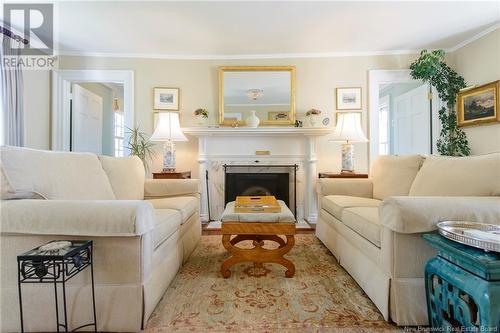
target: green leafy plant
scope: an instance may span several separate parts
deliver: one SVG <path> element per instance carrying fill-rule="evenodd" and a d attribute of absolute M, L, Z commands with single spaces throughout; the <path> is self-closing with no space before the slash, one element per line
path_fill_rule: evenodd
<path fill-rule="evenodd" d="M 201 115 L 202 116 L 205 118 L 208 118 L 209 114 L 209 113 L 206 109 L 202 108 L 201 108 L 194 110 L 194 115 L 197 116 Z"/>
<path fill-rule="evenodd" d="M 306 116 L 316 115 L 320 115 L 322 112 L 321 110 L 312 108 L 313 109 L 311 109 L 306 112 Z"/>
<path fill-rule="evenodd" d="M 144 132 L 140 131 L 139 127 L 135 127 L 132 129 L 127 127 L 127 131 L 128 137 L 127 147 L 130 151 L 130 154 L 139 157 L 143 163 L 146 171 L 149 171 L 149 166 L 148 161 L 151 161 L 154 154 L 154 144 L 149 140 Z"/>
<path fill-rule="evenodd" d="M 440 99 L 445 102 L 445 106 L 440 109 L 438 113 L 442 128 L 440 133 L 440 137 L 437 142 L 437 146 L 438 150 L 441 155 L 456 156 L 466 156 L 470 155 L 470 150 L 465 132 L 457 127 L 457 119 L 455 110 L 456 96 L 460 90 L 466 87 L 465 79 L 457 73 L 446 64 L 444 60 L 445 51 L 441 50 L 430 51 L 423 50 L 417 60 L 410 65 L 411 73 L 412 78 L 421 80 L 429 83 L 436 88 Z"/>

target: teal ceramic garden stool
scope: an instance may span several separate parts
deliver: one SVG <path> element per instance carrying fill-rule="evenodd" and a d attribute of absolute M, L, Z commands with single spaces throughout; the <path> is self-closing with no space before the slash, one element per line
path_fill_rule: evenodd
<path fill-rule="evenodd" d="M 433 328 L 441 328 L 440 331 L 451 332 L 458 328 L 470 332 L 500 332 L 500 254 L 492 252 L 488 253 L 447 239 L 437 234 L 426 234 L 422 236 L 433 247 L 437 250 L 438 255 L 426 264 L 425 273 L 425 284 L 426 288 L 429 323 Z"/>

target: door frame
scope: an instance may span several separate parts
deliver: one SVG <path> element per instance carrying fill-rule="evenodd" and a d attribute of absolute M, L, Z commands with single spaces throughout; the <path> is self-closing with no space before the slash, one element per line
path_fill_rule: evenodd
<path fill-rule="evenodd" d="M 134 72 L 131 70 L 52 70 L 52 108 L 51 149 L 61 151 L 70 151 L 70 115 L 71 83 L 78 83 L 99 82 L 106 83 L 118 83 L 123 84 L 124 90 L 124 103 L 123 107 L 124 117 L 124 123 L 126 127 L 133 128 L 134 124 Z M 124 145 L 124 154 L 129 156 L 129 150 Z M 124 142 L 127 142 L 126 136 Z"/>
<path fill-rule="evenodd" d="M 397 70 L 368 70 L 368 77 L 369 84 L 368 88 L 369 92 L 368 109 L 369 131 L 370 142 L 369 145 L 369 165 L 371 166 L 374 160 L 379 156 L 378 145 L 378 116 L 379 94 L 379 84 L 386 83 L 402 83 L 415 81 L 411 76 L 411 71 L 408 69 L 401 69 Z M 433 151 L 437 152 L 436 144 L 441 127 L 438 116 L 438 111 L 443 104 L 438 95 L 434 87 L 432 87 L 433 96 L 432 103 L 432 139 Z"/>

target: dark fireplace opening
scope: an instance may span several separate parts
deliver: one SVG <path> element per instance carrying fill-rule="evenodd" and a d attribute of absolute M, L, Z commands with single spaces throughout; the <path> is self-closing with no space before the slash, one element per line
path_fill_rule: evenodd
<path fill-rule="evenodd" d="M 282 200 L 288 205 L 289 203 L 289 173 L 226 173 L 225 192 L 225 203 L 235 200 L 237 196 L 241 195 L 254 196 L 274 195 L 277 199 Z"/>

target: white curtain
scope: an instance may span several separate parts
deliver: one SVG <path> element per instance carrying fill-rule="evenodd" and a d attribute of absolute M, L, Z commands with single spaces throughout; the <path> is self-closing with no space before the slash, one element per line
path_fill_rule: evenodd
<path fill-rule="evenodd" d="M 1 103 L 1 120 L 0 124 L 1 134 L 1 144 L 20 146 L 24 146 L 24 119 L 23 96 L 23 86 L 22 69 L 20 65 L 14 67 L 6 66 L 5 57 L 14 57 L 19 58 L 21 48 L 11 49 L 18 42 L 6 36 L 2 36 L 2 46 L 0 49 L 0 65 Z"/>

